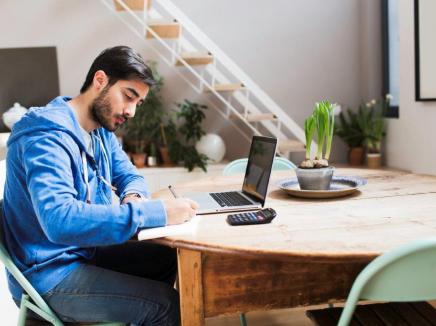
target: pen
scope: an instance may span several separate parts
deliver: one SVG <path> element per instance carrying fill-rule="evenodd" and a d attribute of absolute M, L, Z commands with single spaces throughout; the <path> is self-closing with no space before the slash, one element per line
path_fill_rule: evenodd
<path fill-rule="evenodd" d="M 170 184 L 168 187 L 168 188 L 174 197 L 174 198 L 178 198 L 178 196 Z"/>

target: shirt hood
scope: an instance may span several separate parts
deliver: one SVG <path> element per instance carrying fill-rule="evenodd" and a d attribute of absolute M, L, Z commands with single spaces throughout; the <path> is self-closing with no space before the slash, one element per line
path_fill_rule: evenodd
<path fill-rule="evenodd" d="M 81 151 L 87 152 L 85 142 L 81 134 L 81 128 L 72 107 L 67 103 L 72 99 L 69 97 L 64 97 L 60 96 L 53 99 L 46 107 L 31 107 L 25 115 L 13 126 L 11 135 L 8 141 L 8 146 L 9 146 L 23 136 L 38 131 L 50 131 L 57 130 L 67 133 L 78 145 Z"/>

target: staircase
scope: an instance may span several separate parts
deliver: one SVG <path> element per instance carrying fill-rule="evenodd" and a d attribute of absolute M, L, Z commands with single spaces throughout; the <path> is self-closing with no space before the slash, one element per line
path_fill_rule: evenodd
<path fill-rule="evenodd" d="M 178 75 L 183 79 L 198 93 L 208 93 L 218 101 L 209 100 L 208 104 L 213 108 L 240 132 L 247 140 L 251 141 L 251 132 L 256 135 L 268 133 L 278 139 L 278 154 L 288 157 L 291 152 L 304 152 L 305 135 L 303 130 L 248 76 L 181 11 L 171 0 L 125 0 L 101 0 L 101 2 L 141 39 L 148 42 L 152 49 L 170 66 L 174 66 Z M 241 128 L 241 122 L 246 128 Z"/>

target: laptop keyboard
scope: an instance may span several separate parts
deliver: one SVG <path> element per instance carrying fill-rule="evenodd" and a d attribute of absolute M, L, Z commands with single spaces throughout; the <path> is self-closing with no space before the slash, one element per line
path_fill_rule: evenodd
<path fill-rule="evenodd" d="M 229 206 L 237 206 L 252 205 L 253 203 L 248 200 L 239 193 L 234 191 L 235 192 L 232 192 L 210 193 L 210 194 L 215 201 L 222 207 Z"/>

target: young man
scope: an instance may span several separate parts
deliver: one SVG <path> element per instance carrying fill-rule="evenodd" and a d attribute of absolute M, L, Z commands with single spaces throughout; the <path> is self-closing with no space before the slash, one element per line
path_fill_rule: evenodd
<path fill-rule="evenodd" d="M 179 325 L 179 307 L 178 294 L 173 288 L 177 264 L 174 250 L 144 242 L 127 242 L 139 229 L 181 223 L 195 215 L 197 204 L 187 199 L 148 200 L 149 194 L 143 178 L 139 176 L 118 143 L 113 132 L 135 114 L 136 107 L 145 99 L 150 87 L 154 82 L 151 72 L 141 57 L 130 48 L 121 46 L 105 50 L 94 61 L 78 96 L 74 98 L 57 97 L 45 107 L 33 108 L 15 125 L 8 143 L 7 174 L 4 195 L 4 216 L 3 226 L 7 248 L 19 269 L 59 316 L 63 321 L 90 322 L 108 321 L 130 323 L 137 325 Z M 23 290 L 9 274 L 9 285 L 14 301 L 19 302 Z M 121 204 L 112 204 L 112 189 L 121 199 Z"/>

